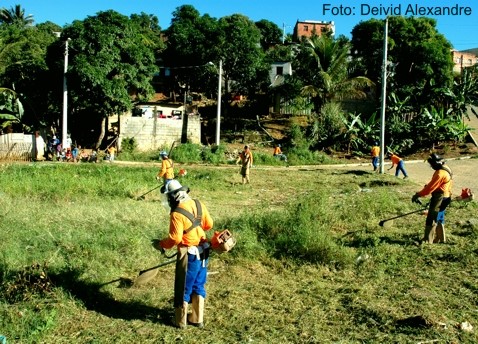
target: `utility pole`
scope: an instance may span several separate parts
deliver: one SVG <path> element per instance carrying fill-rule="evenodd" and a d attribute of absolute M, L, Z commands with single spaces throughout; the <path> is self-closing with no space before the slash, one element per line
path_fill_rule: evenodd
<path fill-rule="evenodd" d="M 283 23 L 283 29 L 282 44 L 286 43 L 285 42 L 285 23 Z"/>
<path fill-rule="evenodd" d="M 71 39 L 67 38 L 65 41 L 64 63 L 63 84 L 63 105 L 62 128 L 62 148 L 66 148 L 67 138 L 67 132 L 68 128 L 67 124 L 68 120 L 68 99 L 67 80 L 67 76 L 66 78 L 68 67 L 68 51 L 69 47 L 68 46 Z"/>
<path fill-rule="evenodd" d="M 220 142 L 220 131 L 221 111 L 221 104 L 222 84 L 222 60 L 223 59 L 219 60 L 219 66 L 218 85 L 217 106 L 217 113 L 216 134 L 216 146 L 219 146 Z"/>
<path fill-rule="evenodd" d="M 384 172 L 384 161 L 385 153 L 384 155 L 385 143 L 385 119 L 386 97 L 387 70 L 387 65 L 388 65 L 387 61 L 388 39 L 388 16 L 385 20 L 384 36 L 383 53 L 382 79 L 381 105 L 381 117 L 380 140 L 380 173 L 383 174 Z"/>

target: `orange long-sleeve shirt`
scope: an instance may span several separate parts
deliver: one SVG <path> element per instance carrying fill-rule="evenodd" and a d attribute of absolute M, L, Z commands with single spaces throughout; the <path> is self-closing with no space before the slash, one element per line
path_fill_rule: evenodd
<path fill-rule="evenodd" d="M 451 174 L 447 171 L 443 169 L 440 169 L 435 171 L 430 182 L 420 191 L 418 193 L 420 197 L 426 196 L 436 191 L 442 192 L 444 197 L 451 197 L 452 179 Z"/>
<path fill-rule="evenodd" d="M 273 156 L 274 155 L 282 154 L 281 148 L 277 146 L 277 147 L 274 148 Z"/>
<path fill-rule="evenodd" d="M 202 214 L 201 221 L 201 225 L 189 231 L 188 233 L 184 234 L 184 230 L 188 229 L 192 223 L 187 217 L 180 213 L 176 212 L 172 212 L 170 215 L 170 224 L 168 237 L 160 241 L 161 248 L 169 249 L 175 246 L 179 247 L 184 246 L 188 247 L 197 245 L 206 239 L 205 231 L 211 229 L 213 226 L 213 221 L 205 205 L 201 201 Z M 191 199 L 177 205 L 181 208 L 197 216 L 197 208 L 194 200 Z"/>
<path fill-rule="evenodd" d="M 162 162 L 161 170 L 159 172 L 157 176 L 160 178 L 169 179 L 174 179 L 174 174 L 173 163 L 171 159 L 163 159 Z"/>

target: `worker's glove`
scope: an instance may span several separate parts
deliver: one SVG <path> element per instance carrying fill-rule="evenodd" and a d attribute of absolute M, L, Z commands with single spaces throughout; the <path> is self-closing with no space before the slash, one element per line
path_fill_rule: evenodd
<path fill-rule="evenodd" d="M 156 176 L 156 180 L 160 181 L 158 180 L 160 180 L 160 177 L 158 176 Z"/>
<path fill-rule="evenodd" d="M 417 193 L 413 195 L 412 198 L 412 202 L 414 203 L 421 204 L 421 200 L 420 202 L 419 197 L 420 197 L 418 193 Z"/>
<path fill-rule="evenodd" d="M 152 245 L 155 249 L 160 251 L 162 253 L 160 254 L 165 254 L 165 250 L 164 249 L 160 244 L 160 240 L 158 239 L 153 239 L 151 242 Z"/>

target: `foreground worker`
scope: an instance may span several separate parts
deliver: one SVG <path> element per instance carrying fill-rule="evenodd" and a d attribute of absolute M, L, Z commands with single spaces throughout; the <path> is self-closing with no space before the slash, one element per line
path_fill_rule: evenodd
<path fill-rule="evenodd" d="M 175 316 L 173 322 L 175 326 L 182 329 L 186 327 L 187 323 L 199 327 L 204 327 L 204 302 L 206 295 L 205 287 L 210 246 L 206 239 L 205 231 L 213 228 L 213 221 L 205 205 L 198 200 L 192 199 L 189 195 L 189 188 L 181 185 L 177 180 L 173 179 L 161 190 L 166 197 L 171 211 L 168 237 L 162 240 L 152 240 L 153 247 L 161 251 L 177 246 L 178 251 L 176 264 L 174 290 L 174 298 Z M 192 312 L 188 318 L 188 303 L 192 303 Z"/>
<path fill-rule="evenodd" d="M 422 241 L 429 243 L 446 242 L 446 238 L 444 224 L 444 220 L 445 210 L 451 201 L 452 177 L 452 170 L 447 166 L 442 158 L 436 154 L 431 154 L 427 161 L 435 171 L 430 182 L 420 191 L 415 194 L 412 198 L 412 201 L 418 203 L 420 197 L 424 197 L 431 194 L 431 198 L 425 225 L 425 232 Z"/>
<path fill-rule="evenodd" d="M 167 185 L 170 181 L 174 179 L 174 171 L 173 166 L 174 168 L 173 161 L 168 157 L 168 153 L 165 151 L 160 151 L 160 156 L 162 160 L 161 170 L 157 173 L 156 179 L 159 180 L 163 179 L 164 186 L 165 185 Z"/>
<path fill-rule="evenodd" d="M 237 165 L 240 161 L 241 163 L 241 169 L 240 173 L 242 177 L 242 184 L 250 183 L 250 169 L 253 164 L 253 155 L 249 147 L 249 146 L 246 145 L 236 161 Z"/>

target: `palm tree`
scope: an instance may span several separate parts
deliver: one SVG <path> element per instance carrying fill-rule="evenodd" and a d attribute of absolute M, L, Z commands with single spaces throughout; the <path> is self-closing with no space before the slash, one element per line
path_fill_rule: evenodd
<path fill-rule="evenodd" d="M 339 41 L 328 35 L 325 34 L 320 36 L 313 36 L 307 39 L 306 46 L 309 56 L 313 59 L 316 64 L 316 70 L 312 71 L 314 74 L 314 84 L 306 85 L 302 90 L 302 94 L 306 96 L 310 96 L 314 99 L 315 109 L 318 114 L 323 106 L 329 102 L 347 99 L 364 99 L 367 95 L 365 91 L 367 87 L 375 85 L 370 79 L 361 76 L 349 78 L 348 59 L 350 46 L 349 42 Z"/>
<path fill-rule="evenodd" d="M 29 15 L 25 16 L 25 10 L 20 7 L 22 6 L 17 4 L 15 7 L 11 7 L 9 10 L 6 8 L 0 8 L 0 24 L 14 25 L 18 25 L 20 27 L 25 27 L 32 26 L 34 22 L 33 16 Z"/>

